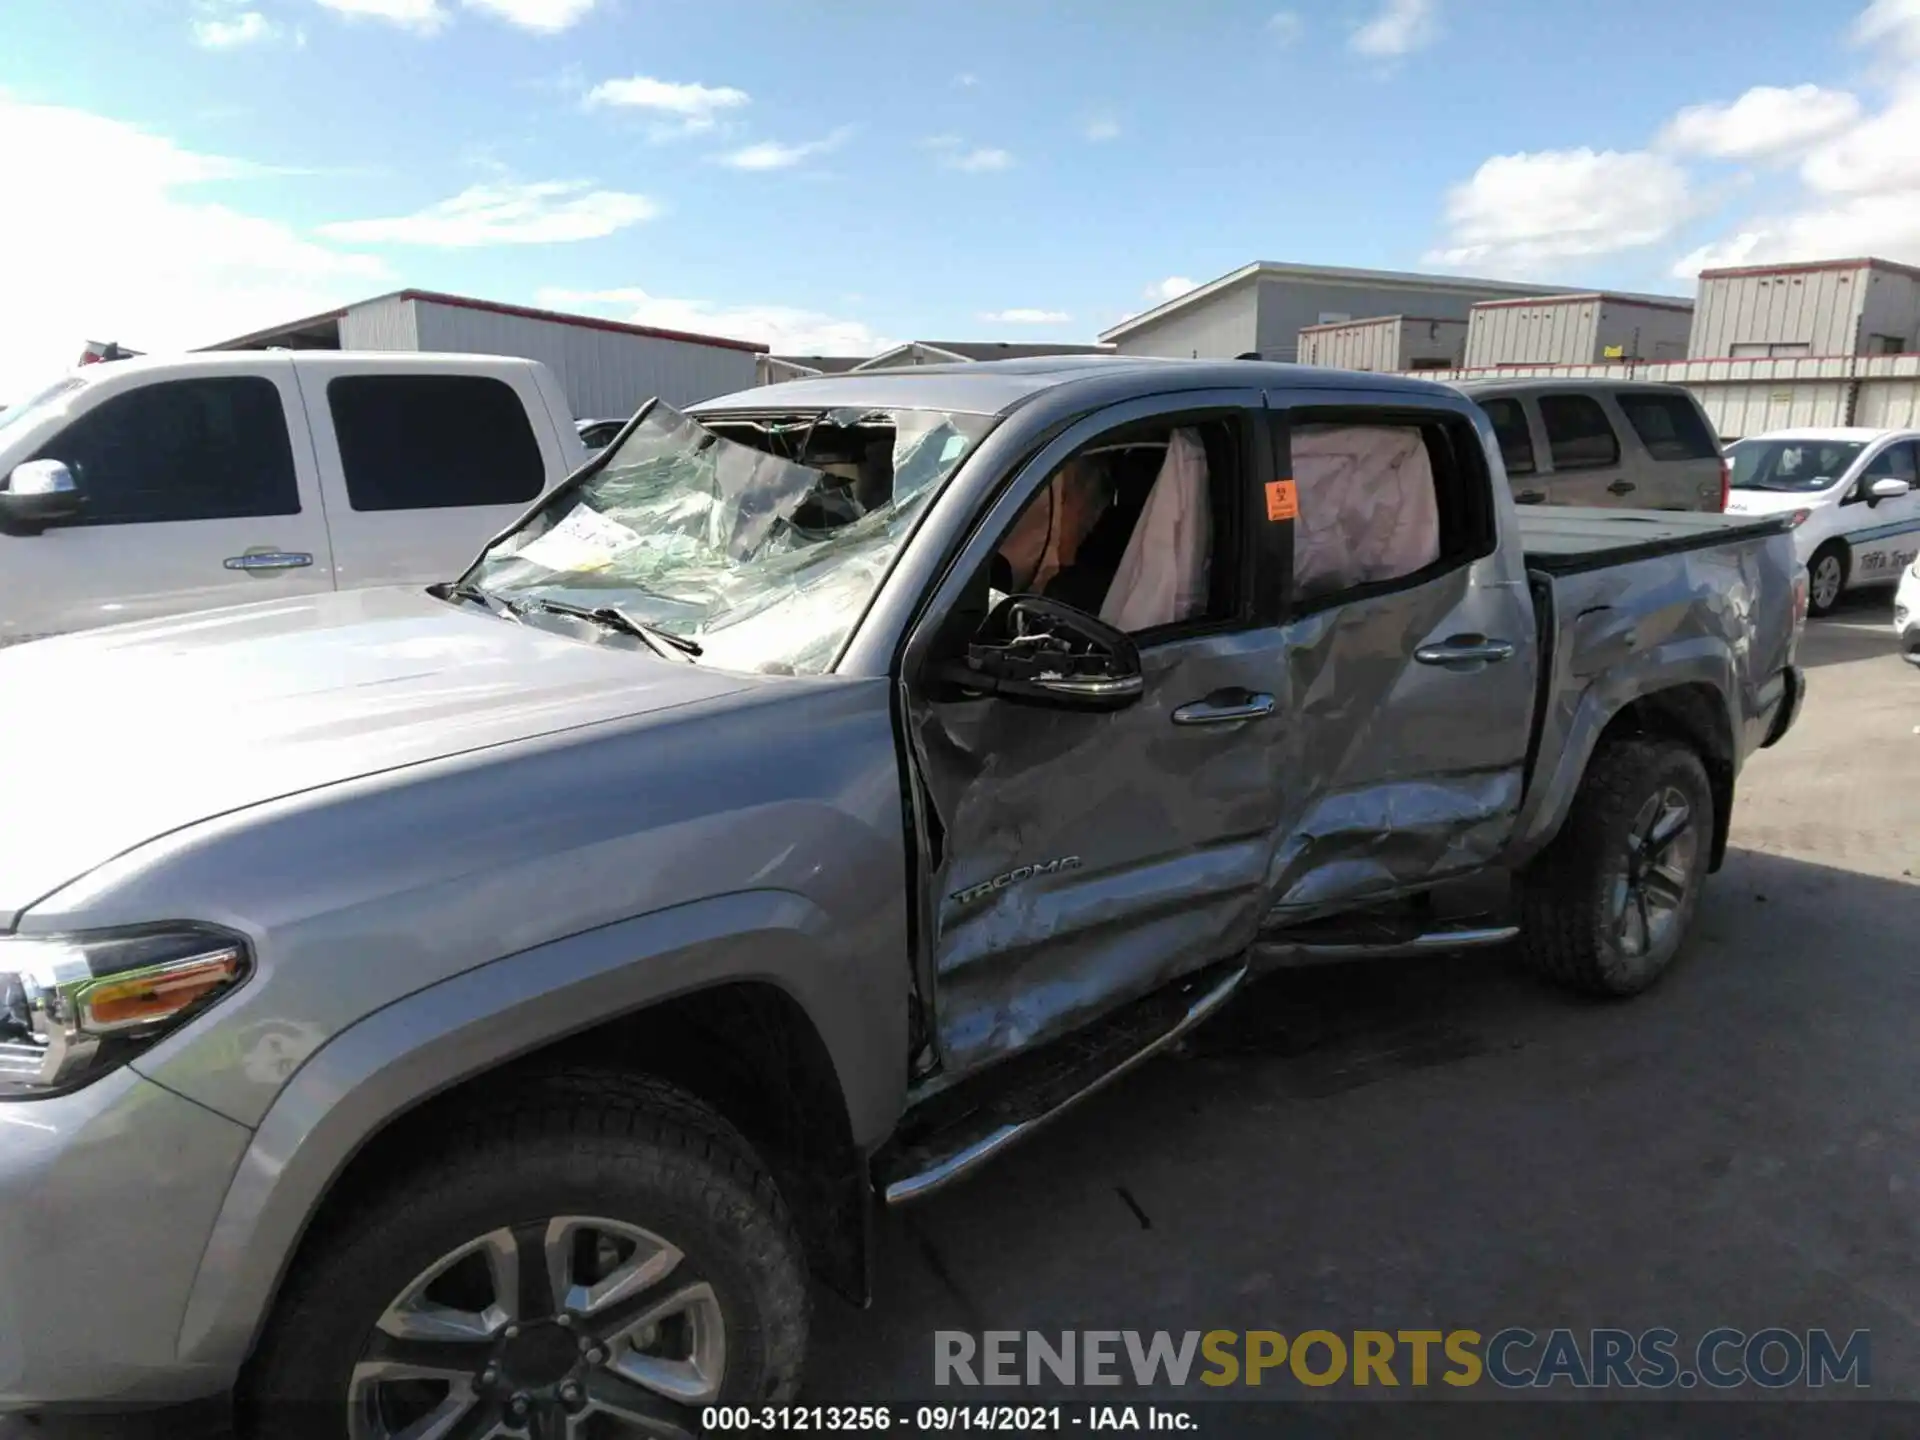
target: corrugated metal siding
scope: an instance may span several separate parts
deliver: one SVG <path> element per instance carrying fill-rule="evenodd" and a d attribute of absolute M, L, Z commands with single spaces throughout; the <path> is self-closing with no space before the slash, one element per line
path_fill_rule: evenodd
<path fill-rule="evenodd" d="M 1855 408 L 1855 424 L 1891 428 L 1920 428 L 1920 355 L 1911 355 L 1859 361 L 1862 378 Z"/>
<path fill-rule="evenodd" d="M 1731 357 L 1736 346 L 1760 344 L 1807 344 L 1812 356 L 1853 354 L 1866 274 L 1864 268 L 1702 278 L 1697 296 L 1689 353 L 1694 358 Z"/>
<path fill-rule="evenodd" d="M 347 350 L 416 351 L 420 349 L 415 302 L 394 295 L 349 306 L 339 323 L 340 348 Z"/>
<path fill-rule="evenodd" d="M 1837 426 L 1851 423 L 1847 408 L 1853 382 L 1842 380 L 1809 380 L 1805 381 L 1751 381 L 1724 383 L 1698 383 L 1687 386 L 1697 397 L 1722 438 L 1728 440 L 1784 428 L 1812 426 Z"/>
<path fill-rule="evenodd" d="M 1876 270 L 1869 273 L 1860 326 L 1860 346 L 1863 353 L 1881 353 L 1871 348 L 1873 336 L 1890 337 L 1900 342 L 1899 349 L 1904 352 L 1920 350 L 1920 280 L 1903 273 Z"/>
<path fill-rule="evenodd" d="M 1464 363 L 1469 367 L 1522 364 L 1583 364 L 1599 358 L 1595 335 L 1602 302 L 1592 297 L 1567 301 L 1543 300 L 1536 304 L 1492 304 L 1475 306 L 1470 316 Z"/>
<path fill-rule="evenodd" d="M 420 350 L 519 356 L 544 362 L 558 377 L 576 418 L 614 418 L 631 414 L 643 401 L 656 396 L 678 407 L 755 385 L 755 356 L 753 352 L 631 334 L 422 301 L 415 303 Z"/>
<path fill-rule="evenodd" d="M 1402 365 L 1411 367 L 1417 362 L 1442 362 L 1451 366 L 1462 363 L 1469 323 L 1464 319 L 1403 319 L 1401 326 L 1400 347 Z"/>
<path fill-rule="evenodd" d="M 1259 300 L 1257 344 L 1243 348 L 1256 348 L 1267 360 L 1292 360 L 1296 357 L 1301 329 L 1321 323 L 1325 315 L 1345 315 L 1357 320 L 1394 315 L 1466 320 L 1473 304 L 1492 295 L 1433 291 L 1410 287 L 1318 284 L 1275 278 L 1258 280 Z M 1228 358 L 1238 351 L 1216 353 L 1211 358 Z"/>
<path fill-rule="evenodd" d="M 1253 283 L 1231 286 L 1188 310 L 1178 312 L 1119 338 L 1115 345 L 1119 354 L 1179 358 L 1227 359 L 1257 349 L 1259 292 Z"/>
<path fill-rule="evenodd" d="M 1326 329 L 1310 329 L 1299 333 L 1298 361 L 1304 364 L 1355 371 L 1392 372 L 1401 368 L 1412 359 L 1402 360 L 1402 325 L 1401 317 L 1387 316 Z"/>
<path fill-rule="evenodd" d="M 1597 319 L 1594 338 L 1595 348 L 1589 354 L 1567 358 L 1582 360 L 1605 360 L 1608 348 L 1620 346 L 1622 358 L 1633 360 L 1684 359 L 1692 321 L 1691 313 L 1683 310 L 1634 304 L 1630 302 L 1603 300 Z"/>

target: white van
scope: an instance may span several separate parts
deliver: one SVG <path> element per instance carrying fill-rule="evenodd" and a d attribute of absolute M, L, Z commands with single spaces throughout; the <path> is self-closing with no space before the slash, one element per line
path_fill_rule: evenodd
<path fill-rule="evenodd" d="M 556 377 L 538 362 L 495 356 L 273 351 L 134 358 L 84 367 L 20 404 L 0 411 L 0 645 L 68 631 L 304 593 L 451 578 L 471 561 L 485 541 L 587 458 Z"/>
<path fill-rule="evenodd" d="M 1742 439 L 1726 448 L 1733 468 L 1727 513 L 1748 515 L 1791 514 L 1798 552 L 1809 573 L 1809 611 L 1816 616 L 1829 612 L 1845 590 L 1861 586 L 1897 584 L 1920 550 L 1920 431 L 1855 428 L 1812 428 L 1772 432 Z"/>

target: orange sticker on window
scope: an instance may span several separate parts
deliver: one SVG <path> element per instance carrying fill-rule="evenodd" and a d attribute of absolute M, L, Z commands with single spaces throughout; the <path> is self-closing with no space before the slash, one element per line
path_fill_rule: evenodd
<path fill-rule="evenodd" d="M 1270 482 L 1265 485 L 1266 509 L 1268 522 L 1277 523 L 1296 519 L 1298 514 L 1297 490 L 1293 479 Z"/>

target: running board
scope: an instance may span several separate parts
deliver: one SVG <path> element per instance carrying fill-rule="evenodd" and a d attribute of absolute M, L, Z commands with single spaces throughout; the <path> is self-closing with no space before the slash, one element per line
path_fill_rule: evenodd
<path fill-rule="evenodd" d="M 1033 1056 L 1006 1062 L 1002 1069 L 1019 1074 L 1014 1080 L 991 1071 L 927 1101 L 928 1118 L 877 1163 L 878 1183 L 888 1206 L 924 1198 L 957 1180 L 1163 1050 L 1219 1009 L 1247 978 L 1248 965 L 1238 960 L 1211 968 L 1134 1004 L 1083 1032 L 1062 1038 Z"/>
<path fill-rule="evenodd" d="M 1373 937 L 1329 931 L 1310 933 L 1305 926 L 1300 933 L 1276 932 L 1260 937 L 1250 951 L 1250 961 L 1255 969 L 1301 966 L 1355 960 L 1430 955 L 1501 945 L 1518 937 L 1519 927 L 1512 925 L 1448 925 L 1410 935 Z"/>

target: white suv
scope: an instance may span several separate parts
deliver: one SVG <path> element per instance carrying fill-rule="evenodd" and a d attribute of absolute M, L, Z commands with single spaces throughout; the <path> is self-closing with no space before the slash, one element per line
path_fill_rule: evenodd
<path fill-rule="evenodd" d="M 1811 615 L 1829 612 L 1845 589 L 1898 582 L 1920 550 L 1920 431 L 1855 428 L 1783 430 L 1743 439 L 1727 447 L 1733 473 L 1727 513 L 1751 515 L 1792 514 L 1799 557 L 1809 570 Z"/>

